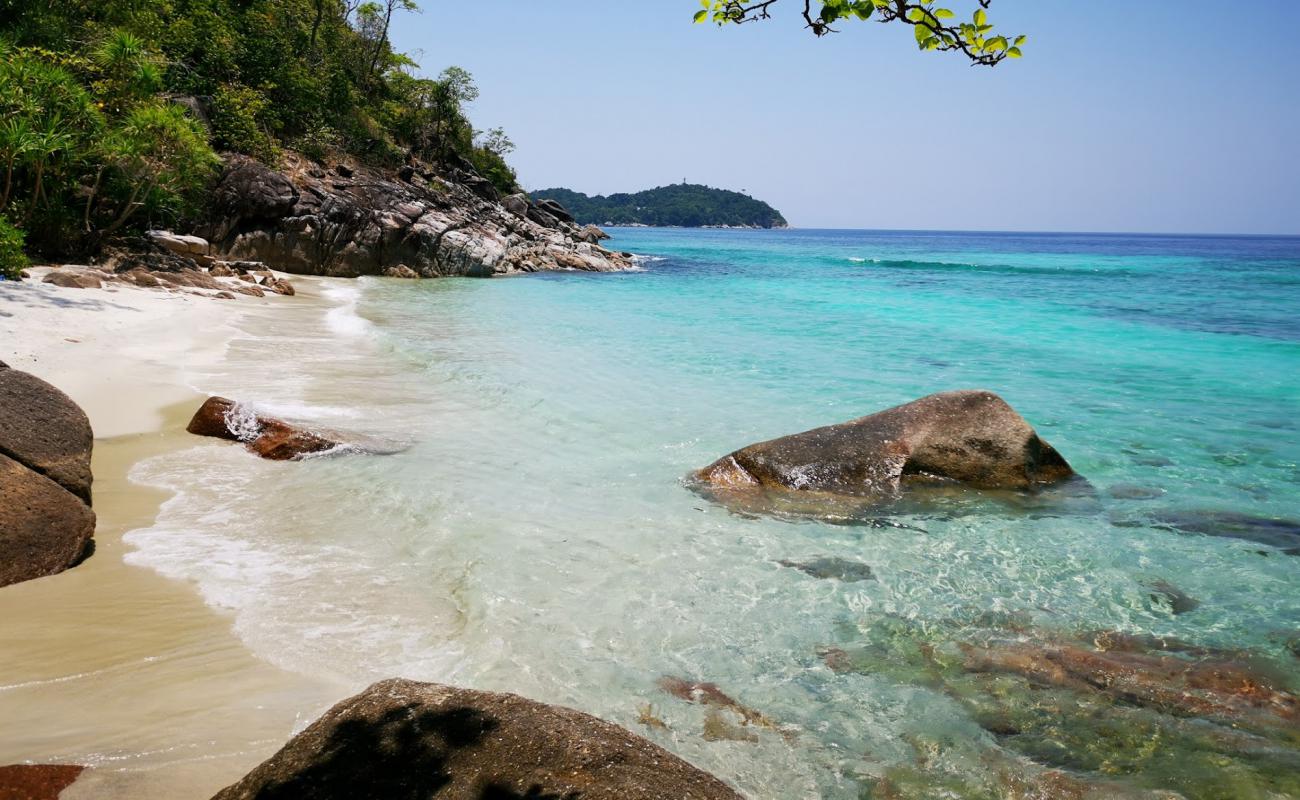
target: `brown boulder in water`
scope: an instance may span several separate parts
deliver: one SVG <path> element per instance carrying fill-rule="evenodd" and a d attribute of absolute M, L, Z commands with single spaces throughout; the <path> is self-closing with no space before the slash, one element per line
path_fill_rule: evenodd
<path fill-rule="evenodd" d="M 977 489 L 1028 490 L 1059 483 L 1076 475 L 1066 460 L 1002 399 L 989 391 L 971 390 L 936 394 L 859 419 L 751 445 L 733 452 L 691 476 L 698 488 L 729 494 L 768 490 L 858 498 L 879 498 L 894 495 L 907 483 L 954 483 Z"/>
<path fill-rule="evenodd" d="M 0 800 L 57 800 L 64 789 L 72 785 L 86 768 L 79 765 L 14 765 L 0 767 Z"/>
<path fill-rule="evenodd" d="M 739 800 L 740 795 L 716 778 L 622 728 L 574 710 L 542 704 L 513 695 L 473 691 L 405 680 L 388 680 L 338 704 L 241 781 L 217 794 L 214 800 L 401 798 L 408 800 L 483 800 L 493 798 L 580 798 L 584 800 Z"/>
<path fill-rule="evenodd" d="M 193 434 L 242 442 L 251 451 L 268 460 L 289 460 L 324 452 L 340 447 L 340 443 L 295 427 L 281 420 L 257 415 L 250 410 L 226 398 L 210 397 L 198 410 L 187 427 L 187 431 Z"/>

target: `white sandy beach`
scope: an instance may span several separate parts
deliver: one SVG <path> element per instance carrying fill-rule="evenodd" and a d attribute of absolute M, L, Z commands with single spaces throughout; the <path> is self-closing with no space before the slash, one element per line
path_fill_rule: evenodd
<path fill-rule="evenodd" d="M 129 467 L 145 458 L 194 445 L 184 426 L 202 398 L 191 383 L 194 369 L 221 361 L 240 314 L 275 314 L 287 304 L 305 307 L 321 304 L 311 281 L 294 280 L 302 292 L 298 297 L 239 298 L 233 301 L 111 284 L 102 289 L 63 289 L 39 282 L 44 270 L 34 270 L 33 281 L 0 284 L 0 360 L 45 379 L 68 393 L 87 412 L 96 435 L 94 496 L 98 520 L 95 556 L 67 573 L 0 589 L 0 741 L 0 763 L 76 763 L 91 767 L 63 798 L 207 798 L 270 754 L 318 711 L 343 695 L 338 689 L 283 671 L 253 656 L 231 632 L 231 620 L 206 606 L 192 586 L 124 562 L 124 533 L 150 525 L 167 494 L 129 481 Z"/>

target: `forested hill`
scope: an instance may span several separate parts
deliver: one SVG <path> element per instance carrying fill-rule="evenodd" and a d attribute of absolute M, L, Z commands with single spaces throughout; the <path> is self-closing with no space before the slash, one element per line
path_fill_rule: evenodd
<path fill-rule="evenodd" d="M 786 221 L 778 211 L 766 203 L 738 192 L 713 188 L 702 185 L 682 183 L 633 193 L 623 193 L 593 197 L 567 189 L 555 188 L 530 192 L 535 199 L 554 199 L 568 209 L 581 224 L 696 227 L 715 226 L 762 228 L 786 227 Z"/>

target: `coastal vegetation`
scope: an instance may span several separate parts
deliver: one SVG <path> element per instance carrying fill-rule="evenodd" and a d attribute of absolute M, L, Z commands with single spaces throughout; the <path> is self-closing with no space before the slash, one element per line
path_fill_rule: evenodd
<path fill-rule="evenodd" d="M 836 25 L 842 21 L 865 21 L 873 19 L 882 23 L 898 23 L 911 26 L 917 46 L 924 51 L 949 51 L 964 54 L 974 65 L 995 66 L 1007 58 L 1021 58 L 1025 35 L 1007 36 L 995 33 L 986 13 L 993 0 L 979 0 L 969 21 L 959 21 L 955 11 L 935 5 L 935 0 L 912 2 L 901 0 L 803 0 L 801 16 L 807 28 L 818 37 L 838 32 Z M 742 24 L 771 18 L 771 8 L 781 0 L 699 0 L 702 8 L 694 13 L 694 22 L 699 23 L 710 21 L 720 26 Z"/>
<path fill-rule="evenodd" d="M 633 193 L 620 193 L 607 196 L 592 196 L 562 188 L 543 189 L 531 193 L 537 198 L 557 201 L 571 212 L 580 224 L 694 227 L 713 226 L 761 228 L 786 227 L 786 220 L 775 208 L 746 194 L 695 184 L 682 183 Z"/>
<path fill-rule="evenodd" d="M 395 167 L 414 159 L 483 176 L 502 192 L 516 191 L 515 174 L 503 158 L 513 147 L 502 131 L 475 132 L 464 109 L 478 94 L 470 73 L 451 66 L 434 79 L 419 76 L 416 62 L 393 48 L 388 32 L 399 14 L 419 11 L 413 0 L 177 0 L 173 2 L 0 0 L 0 255 L 0 269 L 12 275 L 22 260 L 11 254 L 14 242 L 24 242 L 29 251 L 48 254 L 93 252 L 109 237 L 151 226 L 177 225 L 202 213 L 223 152 L 243 153 L 272 164 L 289 148 L 318 159 L 339 153 L 376 166 Z"/>

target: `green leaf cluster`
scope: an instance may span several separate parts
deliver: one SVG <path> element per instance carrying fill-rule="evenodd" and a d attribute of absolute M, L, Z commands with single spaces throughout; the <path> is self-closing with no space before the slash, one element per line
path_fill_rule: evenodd
<path fill-rule="evenodd" d="M 967 22 L 955 22 L 959 15 L 950 8 L 938 6 L 934 0 L 816 0 L 805 5 L 804 22 L 818 36 L 837 31 L 833 26 L 842 21 L 865 21 L 873 18 L 882 23 L 896 22 L 912 26 L 914 39 L 920 50 L 960 51 L 974 63 L 992 66 L 1007 58 L 1021 58 L 1026 36 L 1009 37 L 994 33 L 983 2 L 978 3 Z M 702 8 L 694 13 L 694 23 L 713 22 L 719 25 L 740 24 L 770 17 L 770 9 L 779 1 L 698 0 Z"/>
<path fill-rule="evenodd" d="M 24 235 L 22 231 L 14 226 L 4 217 L 0 215 L 0 277 L 9 280 L 17 280 L 28 263 L 24 250 Z"/>

